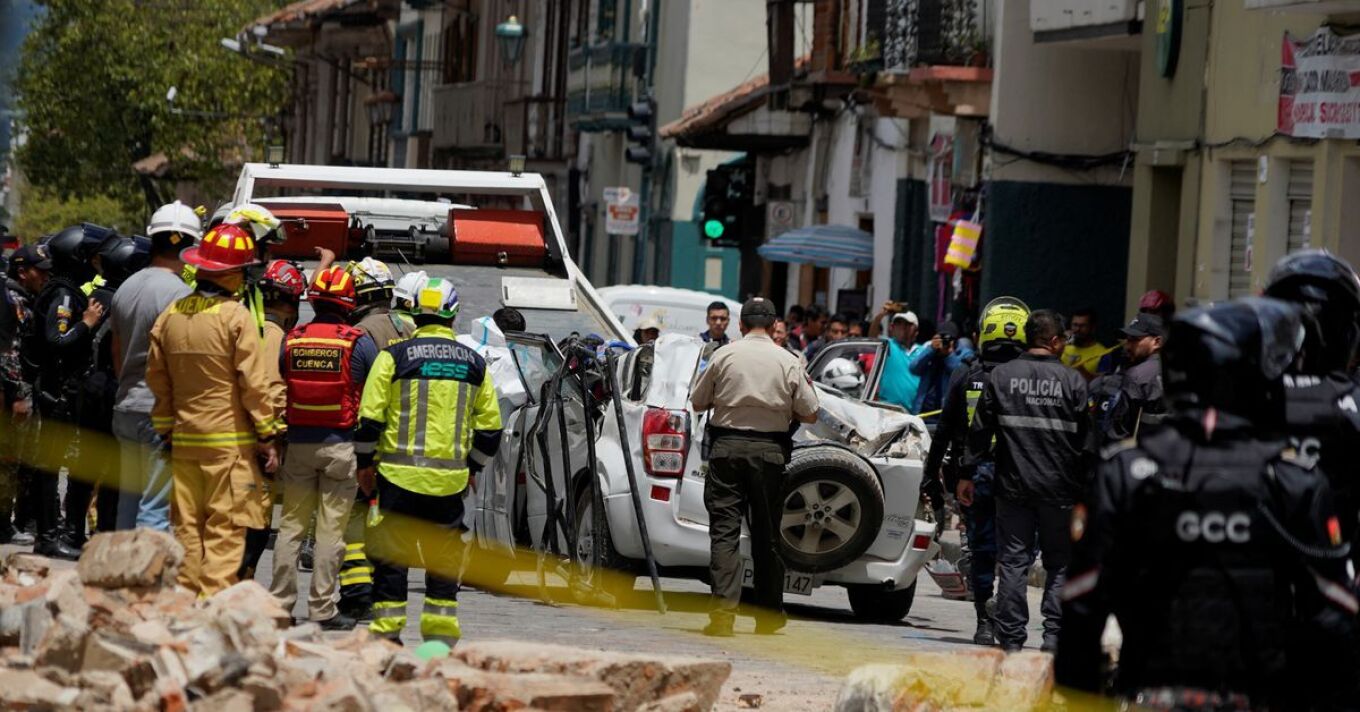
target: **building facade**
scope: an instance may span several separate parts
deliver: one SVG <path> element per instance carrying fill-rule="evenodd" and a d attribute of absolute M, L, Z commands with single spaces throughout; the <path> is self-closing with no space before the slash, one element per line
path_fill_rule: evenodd
<path fill-rule="evenodd" d="M 1360 2 L 1285 2 L 1281 0 L 1244 0 L 1220 3 L 1170 0 L 1148 0 L 1149 12 L 1165 19 L 1166 31 L 1144 36 L 1128 294 L 1165 283 L 1174 275 L 1174 293 L 1179 300 L 1218 300 L 1260 291 L 1273 264 L 1287 252 L 1307 247 L 1324 247 L 1355 263 L 1360 262 L 1360 132 L 1348 76 L 1360 68 L 1354 36 L 1345 37 L 1360 17 Z M 1173 68 L 1166 69 L 1165 52 L 1178 55 Z M 1327 78 L 1343 77 L 1340 87 Z"/>

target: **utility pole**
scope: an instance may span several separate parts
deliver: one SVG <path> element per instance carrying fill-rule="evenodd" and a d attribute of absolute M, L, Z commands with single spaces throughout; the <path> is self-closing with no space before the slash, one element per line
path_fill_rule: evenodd
<path fill-rule="evenodd" d="M 640 145 L 628 148 L 627 161 L 642 165 L 642 173 L 639 200 L 639 225 L 633 262 L 633 282 L 642 282 L 646 263 L 647 246 L 651 235 L 653 174 L 657 163 L 656 106 L 654 95 L 654 84 L 659 28 L 660 0 L 649 0 L 648 7 L 646 43 L 643 48 L 645 59 L 643 82 L 645 95 L 643 99 L 630 106 L 629 115 L 632 123 L 629 128 L 629 138 Z"/>

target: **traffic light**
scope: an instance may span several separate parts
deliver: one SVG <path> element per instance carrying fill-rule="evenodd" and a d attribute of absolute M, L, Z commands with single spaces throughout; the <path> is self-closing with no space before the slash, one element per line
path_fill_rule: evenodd
<path fill-rule="evenodd" d="M 626 150 L 626 158 L 627 162 L 648 166 L 652 165 L 655 154 L 655 132 L 656 112 L 655 101 L 648 97 L 631 104 L 628 110 L 629 124 L 627 130 L 629 145 Z"/>
<path fill-rule="evenodd" d="M 715 246 L 739 246 L 745 234 L 748 221 L 745 217 L 752 211 L 753 191 L 753 169 L 747 165 L 723 165 L 708 171 L 704 191 L 703 211 L 700 224 L 703 237 Z"/>

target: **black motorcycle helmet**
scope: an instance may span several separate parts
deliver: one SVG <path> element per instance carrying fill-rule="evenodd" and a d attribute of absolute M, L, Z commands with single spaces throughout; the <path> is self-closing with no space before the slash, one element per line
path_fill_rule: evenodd
<path fill-rule="evenodd" d="M 130 237 L 115 235 L 105 240 L 97 253 L 100 274 L 105 278 L 107 288 L 116 289 L 130 276 L 148 265 L 150 261 L 151 242 L 150 238 L 140 236 Z"/>
<path fill-rule="evenodd" d="M 1264 293 L 1268 296 L 1298 304 L 1304 308 L 1304 324 L 1307 336 L 1298 370 L 1303 373 L 1319 374 L 1350 369 L 1360 345 L 1360 279 L 1349 263 L 1325 250 L 1314 249 L 1293 253 L 1281 259 L 1272 269 Z"/>
<path fill-rule="evenodd" d="M 1262 297 L 1250 297 L 1184 312 L 1173 319 L 1161 357 L 1165 396 L 1175 416 L 1197 416 L 1210 408 L 1242 417 L 1257 425 L 1267 426 L 1281 409 L 1279 403 L 1283 395 L 1281 377 L 1295 362 L 1304 341 L 1304 329 L 1299 306 L 1284 301 Z"/>
<path fill-rule="evenodd" d="M 66 277 L 78 283 L 83 283 L 93 279 L 96 273 L 91 261 L 102 244 L 115 234 L 113 230 L 89 223 L 66 228 L 48 237 L 44 242 L 48 247 L 52 257 L 54 274 Z"/>

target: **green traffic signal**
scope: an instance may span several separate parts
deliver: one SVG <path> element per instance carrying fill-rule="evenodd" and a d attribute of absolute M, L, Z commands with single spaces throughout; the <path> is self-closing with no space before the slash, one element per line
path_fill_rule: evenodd
<path fill-rule="evenodd" d="M 722 237 L 725 231 L 725 227 L 720 219 L 709 219 L 704 222 L 703 228 L 705 236 L 711 239 L 717 239 Z"/>

